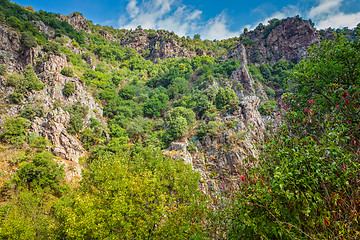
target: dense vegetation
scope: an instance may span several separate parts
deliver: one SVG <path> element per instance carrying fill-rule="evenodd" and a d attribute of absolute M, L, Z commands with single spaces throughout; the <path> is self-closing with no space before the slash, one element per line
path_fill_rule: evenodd
<path fill-rule="evenodd" d="M 21 33 L 21 42 L 27 48 L 41 46 L 43 59 L 36 59 L 37 64 L 47 60 L 50 55 L 65 55 L 69 65 L 60 71 L 67 78 L 61 93 L 67 98 L 76 97 L 77 85 L 70 78 L 81 78 L 98 103 L 102 104 L 106 125 L 94 118 L 84 121 L 89 112 L 89 106 L 74 101 L 69 107 L 56 102 L 53 109 L 60 107 L 71 115 L 66 131 L 77 137 L 90 155 L 79 162 L 83 166 L 82 179 L 76 182 L 65 181 L 64 164 L 48 151 L 49 140 L 28 132 L 32 121 L 47 114 L 40 102 L 26 106 L 19 116 L 6 118 L 2 127 L 0 152 L 8 156 L 7 163 L 11 173 L 1 172 L 0 207 L 0 239 L 7 239 L 243 239 L 328 239 L 332 238 L 355 239 L 359 237 L 359 184 L 360 72 L 360 45 L 352 31 L 347 33 L 347 39 L 339 33 L 333 41 L 325 40 L 309 50 L 309 56 L 297 65 L 283 59 L 274 64 L 249 64 L 249 71 L 254 79 L 254 92 L 262 101 L 258 111 L 264 116 L 282 118 L 279 126 L 270 125 L 263 142 L 257 146 L 261 151 L 256 166 L 242 169 L 240 189 L 212 199 L 199 190 L 200 176 L 182 161 L 164 157 L 161 151 L 174 141 L 189 140 L 188 151 L 195 154 L 205 136 L 215 136 L 220 132 L 235 128 L 235 123 L 230 121 L 225 124 L 217 119 L 235 115 L 240 103 L 236 93 L 248 94 L 241 85 L 230 76 L 241 64 L 238 59 L 220 58 L 239 43 L 251 45 L 251 40 L 243 37 L 220 41 L 202 41 L 199 36 L 180 38 L 174 34 L 164 31 L 144 30 L 139 27 L 135 31 L 119 30 L 88 23 L 89 33 L 75 31 L 71 25 L 61 20 L 62 16 L 42 11 L 36 12 L 30 7 L 24 8 L 4 0 L 0 0 L 0 21 Z M 201 56 L 150 61 L 147 50 L 140 54 L 133 49 L 123 47 L 118 41 L 108 41 L 98 30 L 105 30 L 122 41 L 138 34 L 148 34 L 148 38 L 164 38 L 177 41 L 189 50 L 203 50 L 220 57 Z M 0 74 L 12 92 L 6 97 L 14 104 L 21 103 L 31 92 L 43 89 L 44 85 L 35 74 L 34 67 L 29 64 L 22 74 L 7 74 L 6 65 L 0 65 Z M 33 21 L 41 21 L 55 30 L 54 37 L 38 32 Z M 265 30 L 265 38 L 281 21 L 273 18 L 268 25 L 257 27 Z M 245 133 L 239 133 L 238 139 L 243 139 Z"/>

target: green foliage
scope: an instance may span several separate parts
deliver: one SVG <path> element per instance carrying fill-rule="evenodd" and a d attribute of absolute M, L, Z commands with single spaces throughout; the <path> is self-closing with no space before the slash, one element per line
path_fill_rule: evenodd
<path fill-rule="evenodd" d="M 12 144 L 16 146 L 20 146 L 24 142 L 25 138 L 25 135 L 27 131 L 30 126 L 28 121 L 24 118 L 7 118 L 4 123 L 3 126 L 3 133 L 1 136 L 1 138 L 4 142 Z"/>
<path fill-rule="evenodd" d="M 238 195 L 229 211 L 232 217 L 229 225 L 228 238 L 300 239 L 304 238 L 317 239 L 334 239 L 339 238 L 350 239 L 357 238 L 359 230 L 359 184 L 357 180 L 359 165 L 358 131 L 359 125 L 358 113 L 359 109 L 359 74 L 358 70 L 360 46 L 358 42 L 349 42 L 342 36 L 336 36 L 334 41 L 323 40 L 318 46 L 313 46 L 309 51 L 308 57 L 297 65 L 289 78 L 291 92 L 285 95 L 282 101 L 284 125 L 277 131 L 268 136 L 262 150 L 258 168 L 242 169 L 243 173 L 242 177 L 243 187 L 239 190 Z"/>
<path fill-rule="evenodd" d="M 43 51 L 54 55 L 60 55 L 61 51 L 60 50 L 60 46 L 62 46 L 58 43 L 56 42 L 50 42 L 46 43 L 43 47 Z"/>
<path fill-rule="evenodd" d="M 275 110 L 278 104 L 277 101 L 267 101 L 262 103 L 261 103 L 258 108 L 258 109 L 260 113 L 260 114 L 268 116 L 272 114 Z"/>
<path fill-rule="evenodd" d="M 45 112 L 45 110 L 44 105 L 36 104 L 32 104 L 34 105 L 27 105 L 23 111 L 21 112 L 20 116 L 27 119 L 32 120 L 36 117 L 40 117 L 44 116 Z"/>
<path fill-rule="evenodd" d="M 60 73 L 63 75 L 70 77 L 74 77 L 74 72 L 72 68 L 70 67 L 64 67 L 61 71 Z"/>
<path fill-rule="evenodd" d="M 227 87 L 225 89 L 221 88 L 219 90 L 215 98 L 215 104 L 217 109 L 222 110 L 228 111 L 229 110 L 233 111 L 233 110 L 237 109 L 238 105 L 238 99 L 235 92 L 231 89 Z"/>
<path fill-rule="evenodd" d="M 149 100 L 144 103 L 143 107 L 144 115 L 151 117 L 160 117 L 168 107 L 168 103 L 169 99 L 168 96 L 162 93 L 160 94 L 156 94 L 152 96 Z"/>
<path fill-rule="evenodd" d="M 89 107 L 85 105 L 83 105 L 79 102 L 75 102 L 71 107 L 67 107 L 63 106 L 62 107 L 64 110 L 69 112 L 70 116 L 70 121 L 67 130 L 70 134 L 76 134 L 80 132 L 83 128 L 84 126 L 84 120 L 83 120 L 87 115 L 89 111 Z"/>
<path fill-rule="evenodd" d="M 199 175 L 194 173 L 191 168 L 182 162 L 164 158 L 161 152 L 150 149 L 137 149 L 132 155 L 125 153 L 112 158 L 104 158 L 100 161 L 96 161 L 90 164 L 89 169 L 83 176 L 81 187 L 57 203 L 54 208 L 56 218 L 60 223 L 57 230 L 58 234 L 65 234 L 71 238 L 88 238 L 153 239 L 158 239 L 164 237 L 172 239 L 186 239 L 196 236 L 200 239 L 204 239 L 205 235 L 202 231 L 202 219 L 204 215 L 204 200 L 198 189 Z"/>
<path fill-rule="evenodd" d="M 21 36 L 21 42 L 23 43 L 25 47 L 30 48 L 35 47 L 37 46 L 37 42 L 32 33 L 30 32 L 23 32 Z"/>
<path fill-rule="evenodd" d="M 127 86 L 121 88 L 118 93 L 120 97 L 126 100 L 128 100 L 133 99 L 135 92 L 133 88 L 131 86 L 127 85 Z"/>
<path fill-rule="evenodd" d="M 6 75 L 7 70 L 7 66 L 4 64 L 0 64 L 0 75 L 4 76 L 5 75 Z"/>
<path fill-rule="evenodd" d="M 64 169 L 57 163 L 53 160 L 54 156 L 48 152 L 42 152 L 36 154 L 32 159 L 31 157 L 31 162 L 25 162 L 21 163 L 19 168 L 17 171 L 15 176 L 13 180 L 18 186 L 24 185 L 31 188 L 41 187 L 42 188 L 48 188 L 56 190 L 58 189 L 58 184 L 63 178 Z"/>
<path fill-rule="evenodd" d="M 29 136 L 28 135 L 27 141 L 30 147 L 34 149 L 36 149 L 37 152 L 41 152 L 45 151 L 48 146 L 49 144 L 50 146 L 50 140 L 44 138 L 34 133 Z"/>
<path fill-rule="evenodd" d="M 65 96 L 68 97 L 74 94 L 76 90 L 75 87 L 75 83 L 73 82 L 66 82 L 62 91 Z"/>
<path fill-rule="evenodd" d="M 31 65 L 27 65 L 26 69 L 24 71 L 24 76 L 18 75 L 19 74 L 14 74 L 10 76 L 7 82 L 7 85 L 10 86 L 14 87 L 14 91 L 10 96 L 10 97 L 15 103 L 19 103 L 24 97 L 24 96 L 28 91 L 37 90 L 41 90 L 44 86 L 37 77 Z"/>

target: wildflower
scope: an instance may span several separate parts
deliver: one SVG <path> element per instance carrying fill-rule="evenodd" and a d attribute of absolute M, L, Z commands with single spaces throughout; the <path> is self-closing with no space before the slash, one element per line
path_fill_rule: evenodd
<path fill-rule="evenodd" d="M 307 101 L 311 104 L 315 104 L 317 103 L 313 100 L 311 99 Z"/>

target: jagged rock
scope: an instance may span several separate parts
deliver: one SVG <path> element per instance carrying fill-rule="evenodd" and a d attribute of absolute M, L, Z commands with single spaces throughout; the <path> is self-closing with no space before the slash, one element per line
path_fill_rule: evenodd
<path fill-rule="evenodd" d="M 171 157 L 175 159 L 181 159 L 187 164 L 193 165 L 193 160 L 191 155 L 187 150 L 188 143 L 186 142 L 172 142 L 170 146 L 169 150 L 167 150 L 163 151 L 163 154 L 167 156 Z"/>
<path fill-rule="evenodd" d="M 87 28 L 87 19 L 80 13 L 76 12 L 70 14 L 65 17 L 61 17 L 63 18 L 61 19 L 66 21 L 71 25 L 72 25 L 74 29 L 79 31 L 83 30 L 88 33 L 90 33 L 90 32 Z"/>
<path fill-rule="evenodd" d="M 58 54 L 60 55 L 49 55 L 48 61 L 42 63 L 42 70 L 41 72 L 45 71 L 54 72 L 59 72 L 65 67 L 69 66 L 67 60 L 66 61 L 66 56 L 62 53 Z"/>
<path fill-rule="evenodd" d="M 54 38 L 55 36 L 55 31 L 50 27 L 46 25 L 41 21 L 32 21 L 37 27 L 40 33 L 41 32 L 45 34 L 49 37 Z"/>
<path fill-rule="evenodd" d="M 41 136 L 50 140 L 52 144 L 51 150 L 55 156 L 56 156 L 76 162 L 80 159 L 78 158 L 86 156 L 86 152 L 79 141 L 71 135 L 66 131 L 66 127 L 69 123 L 70 119 L 69 113 L 65 112 L 61 108 L 57 108 L 47 114 L 45 117 L 39 118 L 36 117 L 32 122 L 30 133 L 36 133 Z"/>
<path fill-rule="evenodd" d="M 247 33 L 243 34 L 243 37 L 247 37 L 253 41 L 253 43 L 246 46 L 248 58 L 255 64 L 266 63 L 275 64 L 278 60 L 283 59 L 297 63 L 306 57 L 307 49 L 315 43 L 320 42 L 321 36 L 311 24 L 311 22 L 300 18 L 288 18 L 281 20 L 281 23 L 277 26 L 266 36 L 266 29 L 256 29 Z M 242 47 L 238 46 L 231 50 L 228 56 L 230 58 L 239 58 Z"/>
<path fill-rule="evenodd" d="M 111 41 L 115 41 L 117 40 L 114 36 L 103 30 L 99 30 L 99 34 L 101 35 L 106 39 L 111 42 Z"/>

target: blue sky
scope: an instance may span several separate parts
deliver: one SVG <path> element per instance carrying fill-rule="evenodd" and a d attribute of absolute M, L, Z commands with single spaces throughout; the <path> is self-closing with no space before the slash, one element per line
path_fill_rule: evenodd
<path fill-rule="evenodd" d="M 174 0 L 63 0 L 13 0 L 13 2 L 25 6 L 33 6 L 35 10 L 43 10 L 67 15 L 68 14 L 77 11 L 81 12 L 87 19 L 92 21 L 96 24 L 112 26 L 118 28 L 134 29 L 140 24 L 143 28 L 162 29 L 172 31 L 181 36 L 192 36 L 199 33 L 202 39 L 223 39 L 238 36 L 245 27 L 251 29 L 257 26 L 260 22 L 265 23 L 270 19 L 275 17 L 279 19 L 299 15 L 305 19 L 312 19 L 318 29 L 330 27 L 337 28 L 348 27 L 353 29 L 360 21 L 360 0 L 270 0 L 266 1 L 254 0 L 186 0 L 179 1 Z"/>

